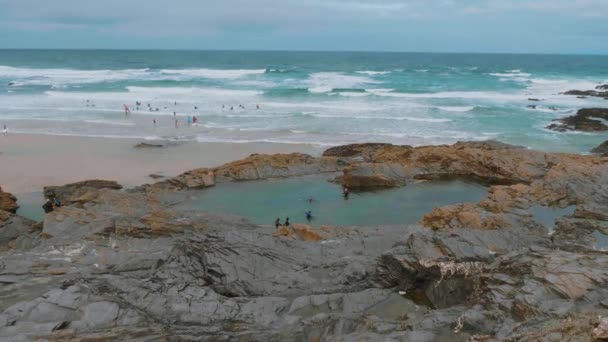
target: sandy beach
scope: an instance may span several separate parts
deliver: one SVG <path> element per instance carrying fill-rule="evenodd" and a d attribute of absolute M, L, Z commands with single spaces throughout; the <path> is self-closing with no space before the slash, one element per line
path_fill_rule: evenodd
<path fill-rule="evenodd" d="M 41 191 L 42 187 L 50 185 L 59 185 L 89 179 L 100 179 L 115 180 L 127 187 L 153 182 L 149 175 L 154 174 L 173 176 L 196 167 L 211 167 L 242 158 L 253 153 L 283 153 L 300 152 L 314 154 L 320 153 L 321 149 L 308 145 L 260 143 L 235 144 L 227 143 L 189 143 L 161 148 L 133 148 L 142 140 L 62 136 L 9 134 L 5 136 L 0 136 L 0 183 L 5 190 L 17 194 Z"/>

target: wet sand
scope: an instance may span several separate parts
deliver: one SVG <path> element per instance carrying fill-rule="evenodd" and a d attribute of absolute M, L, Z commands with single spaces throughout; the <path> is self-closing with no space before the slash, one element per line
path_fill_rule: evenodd
<path fill-rule="evenodd" d="M 161 148 L 133 148 L 142 140 L 60 136 L 10 134 L 5 136 L 0 135 L 0 184 L 4 190 L 16 194 L 40 191 L 43 186 L 64 184 L 89 179 L 102 179 L 115 180 L 127 187 L 154 182 L 149 174 L 158 174 L 166 176 L 173 176 L 185 171 L 199 167 L 212 167 L 231 161 L 243 158 L 253 153 L 282 153 L 301 152 L 316 155 L 322 152 L 320 148 L 307 145 L 263 143 L 189 143 Z"/>

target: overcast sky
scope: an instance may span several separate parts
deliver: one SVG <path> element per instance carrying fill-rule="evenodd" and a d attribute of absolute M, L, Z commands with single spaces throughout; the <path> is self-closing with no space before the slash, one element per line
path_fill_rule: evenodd
<path fill-rule="evenodd" d="M 411 51 L 449 52 L 507 52 L 608 54 L 608 0 L 335 0 L 45 0 L 0 0 L 0 48 L 118 48 L 300 50 Z"/>

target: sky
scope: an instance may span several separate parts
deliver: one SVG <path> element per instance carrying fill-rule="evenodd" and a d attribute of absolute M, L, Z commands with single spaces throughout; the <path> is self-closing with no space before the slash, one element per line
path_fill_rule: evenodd
<path fill-rule="evenodd" d="M 190 49 L 201 50 L 215 49 L 272 50 L 467 52 L 550 53 L 575 54 L 608 54 L 608 0 L 306 0 L 46 0 L 0 0 L 0 48 Z"/>

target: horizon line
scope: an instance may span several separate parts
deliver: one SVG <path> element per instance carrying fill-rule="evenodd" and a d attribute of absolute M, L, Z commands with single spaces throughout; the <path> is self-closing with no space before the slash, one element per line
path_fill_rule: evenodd
<path fill-rule="evenodd" d="M 608 56 L 608 53 L 572 53 L 550 52 L 483 52 L 479 51 L 475 52 L 467 51 L 407 51 L 385 50 L 300 50 L 296 49 L 292 50 L 286 49 L 202 49 L 180 48 L 87 48 L 59 47 L 54 48 L 38 47 L 0 47 L 0 51 L 16 50 L 49 51 L 118 51 L 164 51 L 187 52 L 289 52 L 312 53 L 379 53 L 402 54 L 467 54 L 490 55 L 537 55 L 560 56 Z"/>

